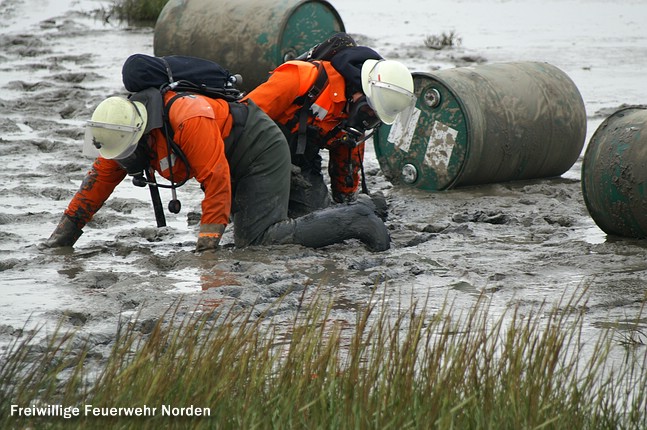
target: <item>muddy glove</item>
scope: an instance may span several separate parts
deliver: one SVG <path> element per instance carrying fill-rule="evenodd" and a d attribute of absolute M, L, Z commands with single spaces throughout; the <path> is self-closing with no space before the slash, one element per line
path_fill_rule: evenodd
<path fill-rule="evenodd" d="M 46 248 L 67 247 L 72 247 L 83 233 L 83 232 L 71 218 L 64 214 L 60 220 L 58 225 L 47 241 L 42 244 L 42 247 Z"/>
<path fill-rule="evenodd" d="M 294 188 L 298 188 L 307 189 L 312 187 L 312 184 L 302 175 L 301 168 L 295 165 L 292 165 L 291 174 L 291 186 Z"/>
<path fill-rule="evenodd" d="M 201 224 L 200 228 L 197 242 L 196 247 L 196 251 L 200 252 L 208 250 L 216 250 L 218 246 L 225 228 L 225 226 L 221 224 Z"/>

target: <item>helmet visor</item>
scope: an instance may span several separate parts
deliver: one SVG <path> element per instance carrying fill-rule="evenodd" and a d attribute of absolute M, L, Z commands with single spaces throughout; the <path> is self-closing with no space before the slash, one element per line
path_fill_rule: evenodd
<path fill-rule="evenodd" d="M 396 85 L 391 84 L 381 81 L 369 80 L 370 92 L 370 96 L 366 98 L 369 105 L 377 114 L 385 124 L 392 124 L 397 114 L 414 105 L 416 101 L 415 95 L 409 91 Z"/>
<path fill-rule="evenodd" d="M 85 134 L 85 145 L 88 147 L 92 146 L 97 149 L 102 157 L 109 159 L 122 159 L 128 157 L 134 152 L 138 140 L 142 133 L 142 123 L 133 126 L 129 125 L 120 125 L 87 120 L 87 132 Z M 106 144 L 101 141 L 104 139 L 109 142 L 118 142 L 118 144 L 112 143 Z M 101 136 L 98 140 L 97 136 Z"/>
<path fill-rule="evenodd" d="M 145 106 L 141 102 L 128 100 L 117 97 L 110 97 L 102 102 L 95 110 L 91 120 L 87 121 L 87 131 L 86 135 L 91 141 L 91 145 L 98 149 L 100 156 L 109 159 L 122 159 L 132 154 L 144 132 L 147 122 L 147 112 Z"/>

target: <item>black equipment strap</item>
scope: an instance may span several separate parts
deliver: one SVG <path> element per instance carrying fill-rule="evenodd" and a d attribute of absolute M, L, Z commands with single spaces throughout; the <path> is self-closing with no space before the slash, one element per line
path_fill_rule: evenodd
<path fill-rule="evenodd" d="M 163 57 L 159 57 L 163 63 L 165 67 L 168 78 L 169 79 L 169 83 L 173 83 L 174 81 L 172 71 L 170 66 L 167 60 Z"/>
<path fill-rule="evenodd" d="M 166 223 L 164 211 L 162 204 L 158 186 L 157 185 L 153 169 L 152 168 L 148 168 L 144 170 L 148 184 L 157 224 L 157 227 L 162 227 L 166 226 Z"/>
<path fill-rule="evenodd" d="M 168 129 L 166 130 L 169 135 L 171 141 L 174 137 L 174 131 L 170 124 L 170 119 L 169 115 L 172 104 L 179 98 L 188 94 L 186 93 L 178 93 L 172 97 L 165 105 L 163 114 L 164 122 L 168 124 Z"/>
<path fill-rule="evenodd" d="M 317 78 L 306 94 L 296 98 L 292 103 L 302 106 L 298 113 L 286 124 L 288 130 L 292 130 L 297 120 L 299 125 L 297 135 L 297 141 L 296 154 L 304 154 L 306 146 L 306 134 L 308 118 L 311 107 L 324 89 L 328 82 L 328 76 L 322 63 L 318 62 L 314 62 L 316 65 L 318 73 Z"/>
<path fill-rule="evenodd" d="M 242 134 L 248 117 L 248 109 L 246 104 L 237 102 L 228 102 L 233 121 L 232 128 L 228 136 L 224 139 L 225 147 L 225 156 L 229 159 L 236 142 Z M 184 162 L 187 167 L 187 178 L 189 174 L 189 166 L 188 161 L 182 150 L 174 141 L 174 131 L 170 123 L 169 116 L 171 105 L 179 98 L 189 93 L 178 93 L 171 98 L 165 106 L 164 113 L 165 130 L 167 142 L 170 146 L 171 150 Z M 182 185 L 187 181 L 186 180 L 175 186 L 178 187 Z"/>
<path fill-rule="evenodd" d="M 244 130 L 248 115 L 248 109 L 246 104 L 235 102 L 229 102 L 230 113 L 232 116 L 233 121 L 232 128 L 229 135 L 224 139 L 225 147 L 225 154 L 228 160 L 229 159 L 235 143 L 238 141 Z"/>
<path fill-rule="evenodd" d="M 167 144 L 167 149 L 169 164 L 169 172 L 171 184 L 171 188 L 174 189 L 183 185 L 190 179 L 190 165 L 185 155 L 179 146 L 174 142 L 174 131 L 171 125 L 169 115 L 172 104 L 179 98 L 188 94 L 184 93 L 178 93 L 171 98 L 164 108 L 163 116 L 164 126 L 164 131 Z M 171 158 L 171 153 L 175 154 L 179 158 L 180 158 L 185 165 L 186 171 L 186 177 L 182 181 L 175 183 L 173 176 L 173 172 Z"/>
<path fill-rule="evenodd" d="M 360 161 L 361 179 L 362 194 L 363 193 L 367 195 L 370 195 L 368 188 L 366 184 L 365 172 L 364 168 L 363 161 L 363 160 Z"/>

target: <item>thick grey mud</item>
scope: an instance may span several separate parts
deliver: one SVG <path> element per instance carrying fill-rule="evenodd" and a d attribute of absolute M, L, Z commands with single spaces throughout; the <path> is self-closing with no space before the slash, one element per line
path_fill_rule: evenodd
<path fill-rule="evenodd" d="M 383 193 L 389 206 L 387 222 L 392 241 L 390 250 L 373 254 L 355 239 L 316 250 L 292 245 L 235 249 L 229 228 L 218 253 L 199 255 L 193 252 L 202 194 L 197 183 L 191 183 L 178 190 L 184 209 L 177 215 L 167 214 L 168 227 L 157 229 L 147 191 L 124 181 L 84 231 L 74 250 L 42 250 L 37 246 L 50 234 L 92 162 L 81 154 L 83 124 L 99 101 L 109 95 L 123 93 L 120 72 L 125 57 L 137 52 L 152 54 L 152 30 L 97 20 L 91 11 L 101 2 L 88 0 L 50 5 L 52 13 L 22 26 L 15 24 L 28 15 L 30 1 L 4 0 L 0 4 L 3 16 L 13 16 L 0 35 L 0 161 L 0 285 L 0 342 L 3 346 L 25 331 L 45 325 L 45 334 L 58 324 L 86 335 L 100 355 L 109 349 L 120 320 L 136 319 L 138 329 L 146 334 L 172 304 L 181 299 L 179 316 L 225 308 L 252 309 L 256 316 L 270 309 L 271 317 L 288 320 L 300 309 L 302 299 L 320 291 L 334 300 L 333 319 L 354 321 L 354 310 L 379 296 L 392 308 L 423 300 L 432 314 L 448 301 L 462 311 L 484 296 L 490 300 L 493 317 L 516 305 L 531 308 L 544 302 L 555 303 L 586 290 L 586 329 L 589 333 L 636 318 L 644 304 L 647 273 L 647 247 L 644 241 L 621 240 L 605 236 L 586 212 L 580 186 L 581 157 L 564 177 L 468 187 L 433 194 L 392 185 L 384 178 L 370 144 L 365 165 L 369 191 Z M 337 5 L 349 31 L 418 70 L 486 62 L 485 55 L 463 47 L 447 53 L 425 50 L 423 34 L 400 45 L 353 26 L 353 17 L 362 15 L 346 3 Z M 601 116 L 589 112 L 589 133 Z M 596 106 L 607 102 L 585 96 L 585 103 Z M 583 87 L 605 86 L 603 81 L 585 81 Z M 578 83 L 596 76 L 577 72 Z M 613 99 L 605 108 L 612 109 L 618 106 Z"/>

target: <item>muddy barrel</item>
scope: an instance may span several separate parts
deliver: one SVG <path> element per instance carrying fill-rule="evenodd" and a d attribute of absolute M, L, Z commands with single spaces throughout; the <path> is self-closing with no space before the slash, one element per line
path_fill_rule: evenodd
<path fill-rule="evenodd" d="M 161 12 L 154 30 L 154 52 L 155 56 L 176 55 L 187 55 L 205 58 L 219 63 L 234 73 L 241 74 L 243 78 L 242 90 L 250 91 L 268 78 L 268 72 L 287 60 L 294 58 L 335 33 L 346 30 L 338 13 L 327 1 L 267 0 L 169 0 Z"/>
<path fill-rule="evenodd" d="M 598 226 L 607 234 L 633 238 L 647 238 L 647 106 L 632 106 L 617 111 L 603 121 L 592 136 L 585 152 L 582 167 L 582 192 L 589 213 Z"/>
<path fill-rule="evenodd" d="M 394 184 L 406 184 L 430 191 L 444 190 L 459 186 L 558 176 L 570 169 L 580 155 L 586 137 L 586 115 L 583 100 L 573 81 L 561 70 L 547 63 L 535 62 L 512 62 L 442 70 L 434 73 L 413 73 L 417 107 L 406 115 L 400 115 L 392 126 L 381 126 L 375 135 L 374 142 L 377 158 L 386 177 Z"/>

